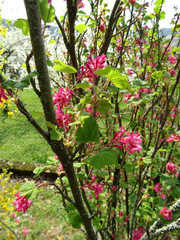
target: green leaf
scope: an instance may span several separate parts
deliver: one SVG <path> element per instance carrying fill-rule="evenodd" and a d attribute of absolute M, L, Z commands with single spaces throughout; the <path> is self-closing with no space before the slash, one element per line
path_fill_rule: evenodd
<path fill-rule="evenodd" d="M 57 140 L 57 141 L 61 140 L 61 137 L 58 133 L 58 132 L 52 129 L 50 131 L 50 138 L 53 140 Z"/>
<path fill-rule="evenodd" d="M 101 150 L 102 151 L 98 153 L 94 156 L 90 158 L 90 165 L 91 165 L 95 168 L 99 170 L 105 167 L 106 166 L 112 165 L 117 163 L 118 161 L 118 155 L 116 151 L 112 149 L 109 148 L 105 148 Z"/>
<path fill-rule="evenodd" d="M 108 80 L 112 82 L 114 85 L 120 89 L 129 89 L 130 87 L 130 85 L 127 79 L 128 77 L 124 75 L 120 74 L 121 73 L 117 70 L 119 69 L 114 68 L 109 65 L 107 67 L 103 68 L 101 68 L 95 71 L 94 73 L 100 75 L 100 76 L 108 78 Z"/>
<path fill-rule="evenodd" d="M 151 164 L 152 162 L 152 161 L 151 157 L 144 157 L 143 160 L 143 162 L 147 164 Z"/>
<path fill-rule="evenodd" d="M 35 183 L 33 182 L 27 182 L 21 186 L 20 191 L 20 196 L 26 196 L 27 199 L 32 199 L 36 197 L 37 193 L 37 189 L 35 189 Z"/>
<path fill-rule="evenodd" d="M 142 88 L 149 87 L 148 82 L 147 81 L 143 81 L 140 79 L 135 79 L 137 80 L 133 81 L 133 87 L 138 87 Z"/>
<path fill-rule="evenodd" d="M 111 108 L 111 105 L 108 100 L 102 99 L 103 100 L 99 100 L 98 103 L 97 111 L 103 114 L 107 113 Z"/>
<path fill-rule="evenodd" d="M 78 129 L 76 133 L 76 141 L 79 142 L 83 143 L 94 142 L 99 142 L 99 137 L 100 137 L 99 133 L 98 126 L 94 117 L 89 116 L 84 119 L 84 121 L 83 126 L 78 128 Z"/>
<path fill-rule="evenodd" d="M 154 71 L 156 72 L 152 73 L 152 75 L 151 75 L 154 79 L 159 80 L 161 80 L 163 75 L 162 71 Z"/>
<path fill-rule="evenodd" d="M 49 6 L 48 0 L 39 0 L 40 11 L 40 15 L 43 20 L 45 24 L 48 23 L 53 22 L 55 18 L 55 10 L 53 6 L 50 4 Z"/>
<path fill-rule="evenodd" d="M 49 157 L 47 161 L 47 164 L 56 164 L 60 162 L 54 157 Z"/>
<path fill-rule="evenodd" d="M 171 194 L 173 197 L 177 199 L 180 198 L 180 188 L 178 186 L 174 186 Z"/>
<path fill-rule="evenodd" d="M 14 26 L 22 30 L 23 35 L 29 35 L 29 31 L 28 20 L 24 19 L 17 19 L 14 24 Z"/>
<path fill-rule="evenodd" d="M 44 171 L 45 167 L 40 166 L 40 167 L 35 168 L 33 172 L 35 175 L 36 178 L 40 173 Z"/>
<path fill-rule="evenodd" d="M 46 123 L 47 127 L 48 127 L 54 130 L 55 132 L 57 128 L 57 126 L 48 121 L 46 121 Z"/>
<path fill-rule="evenodd" d="M 38 75 L 38 73 L 37 72 L 33 72 L 29 74 L 23 78 L 19 81 L 13 80 L 8 80 L 2 83 L 1 84 L 4 89 L 10 89 L 8 88 L 17 89 L 23 90 L 24 88 L 29 86 L 30 85 L 30 81 L 29 80 L 33 77 Z"/>
<path fill-rule="evenodd" d="M 86 87 L 92 86 L 88 83 L 79 83 L 74 86 L 79 89 L 80 88 L 81 88 L 85 90 L 88 88 Z"/>
<path fill-rule="evenodd" d="M 67 65 L 61 61 L 57 59 L 52 60 L 56 63 L 58 63 L 52 67 L 54 68 L 54 69 L 58 71 L 60 71 L 66 73 L 76 73 L 77 71 L 75 68 L 68 65 Z"/>
<path fill-rule="evenodd" d="M 83 33 L 84 33 L 87 28 L 88 27 L 84 24 L 80 24 L 76 26 L 75 27 L 75 28 L 78 32 L 82 34 Z"/>
<path fill-rule="evenodd" d="M 124 168 L 127 173 L 132 173 L 133 169 L 133 165 L 131 164 L 126 164 L 125 163 Z"/>

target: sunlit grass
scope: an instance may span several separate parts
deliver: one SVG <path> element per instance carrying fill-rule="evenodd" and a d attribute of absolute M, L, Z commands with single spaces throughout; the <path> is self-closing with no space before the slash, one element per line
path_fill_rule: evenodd
<path fill-rule="evenodd" d="M 53 155 L 50 147 L 33 126 L 27 121 L 26 117 L 21 114 L 17 111 L 13 117 L 9 117 L 6 112 L 5 114 L 1 109 L 0 120 L 0 159 L 14 161 L 22 161 L 27 162 L 42 163 L 46 162 L 47 158 Z M 24 102 L 27 109 L 33 116 L 42 127 L 45 128 L 45 123 L 42 112 L 42 109 L 39 98 L 36 95 L 31 89 L 26 89 L 20 92 L 20 99 Z M 15 106 L 11 105 L 11 109 L 15 110 Z"/>

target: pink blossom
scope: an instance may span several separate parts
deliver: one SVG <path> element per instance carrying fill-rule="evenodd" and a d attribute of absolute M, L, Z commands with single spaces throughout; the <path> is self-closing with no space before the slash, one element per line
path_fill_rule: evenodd
<path fill-rule="evenodd" d="M 67 130 L 69 130 L 69 126 L 68 128 L 69 122 L 70 124 L 73 120 L 71 119 L 72 115 L 71 114 L 67 114 L 67 111 L 64 112 L 59 108 L 58 107 L 55 113 L 56 113 L 56 119 L 59 127 L 64 129 L 65 128 Z"/>
<path fill-rule="evenodd" d="M 123 100 L 124 103 L 128 101 L 131 97 L 133 95 L 129 94 L 125 94 Z"/>
<path fill-rule="evenodd" d="M 169 71 L 171 75 L 176 76 L 176 70 L 173 68 L 172 68 L 167 71 Z"/>
<path fill-rule="evenodd" d="M 119 132 L 115 132 L 114 135 L 114 136 L 111 141 L 111 143 L 113 146 L 118 148 L 121 149 L 124 147 L 125 147 L 125 151 L 128 151 L 130 155 L 131 154 L 137 151 L 138 153 L 141 149 L 142 150 L 141 144 L 142 140 L 140 137 L 140 133 L 136 134 L 133 132 L 130 133 L 125 131 L 125 127 L 123 126 L 122 125 Z"/>
<path fill-rule="evenodd" d="M 16 213 L 14 211 L 11 215 L 12 218 L 14 218 Z"/>
<path fill-rule="evenodd" d="M 158 184 L 157 182 L 153 188 L 153 190 L 157 193 L 161 192 L 162 185 L 161 187 L 160 181 Z"/>
<path fill-rule="evenodd" d="M 174 64 L 177 63 L 176 57 L 175 56 L 171 56 L 167 59 L 170 61 L 170 64 Z"/>
<path fill-rule="evenodd" d="M 26 228 L 25 231 L 23 233 L 23 238 L 25 238 L 28 233 L 28 230 Z"/>
<path fill-rule="evenodd" d="M 139 45 L 140 46 L 143 42 L 140 38 L 136 37 L 135 40 L 135 44 Z"/>
<path fill-rule="evenodd" d="M 2 98 L 3 99 L 7 100 L 8 99 L 6 95 L 7 95 L 4 91 L 4 90 L 1 86 L 0 84 L 0 102 L 2 102 Z"/>
<path fill-rule="evenodd" d="M 54 99 L 53 104 L 62 109 L 62 108 L 67 106 L 68 104 L 69 106 L 70 100 L 71 98 L 73 93 L 74 93 L 73 91 L 68 89 L 69 88 L 63 89 L 65 88 L 59 88 L 57 93 L 55 90 L 55 95 L 53 95 Z"/>
<path fill-rule="evenodd" d="M 87 77 L 91 83 L 92 82 L 94 81 L 94 80 L 98 75 L 93 72 L 99 69 L 99 68 L 103 68 L 107 66 L 106 60 L 106 56 L 104 54 L 100 56 L 97 56 L 97 57 L 93 59 L 91 54 L 88 58 L 88 60 L 85 66 L 81 66 L 80 69 L 81 67 L 81 72 L 78 76 L 77 78 L 80 79 L 84 78 L 82 77 Z"/>
<path fill-rule="evenodd" d="M 17 211 L 19 212 L 24 211 L 22 212 L 26 212 L 29 207 L 32 203 L 32 200 L 26 200 L 26 196 L 19 196 L 20 192 L 19 192 L 14 195 L 17 197 L 13 203 L 14 204 Z"/>
<path fill-rule="evenodd" d="M 94 176 L 93 175 L 92 180 L 89 184 L 87 179 L 86 182 L 86 183 L 83 187 L 83 188 L 85 191 L 87 187 L 89 189 L 93 191 L 94 191 L 94 193 L 96 197 L 97 200 L 99 198 L 99 194 L 103 191 L 103 186 L 101 182 L 100 184 L 96 182 L 96 176 Z"/>
<path fill-rule="evenodd" d="M 145 230 L 143 227 L 138 226 L 138 229 L 137 230 L 133 230 L 133 240 L 139 240 L 142 236 L 144 234 Z"/>
<path fill-rule="evenodd" d="M 52 1 L 53 0 L 48 0 L 49 5 Z"/>
<path fill-rule="evenodd" d="M 171 134 L 169 138 L 168 138 L 165 140 L 169 143 L 170 142 L 176 141 L 175 140 L 179 142 L 180 140 L 180 136 L 174 133 L 175 134 Z"/>
<path fill-rule="evenodd" d="M 176 173 L 178 169 L 177 165 L 176 167 L 174 163 L 170 162 L 169 161 L 166 165 L 166 169 L 169 175 L 171 175 L 176 174 Z"/>
<path fill-rule="evenodd" d="M 113 186 L 112 189 L 112 191 L 116 191 L 116 186 Z"/>
<path fill-rule="evenodd" d="M 78 8 L 83 8 L 85 5 L 82 0 L 79 0 L 77 7 Z"/>
<path fill-rule="evenodd" d="M 166 206 L 165 208 L 164 206 L 163 208 L 160 212 L 160 214 L 164 219 L 169 220 L 173 220 L 172 215 L 172 214 L 171 210 L 167 210 Z"/>
<path fill-rule="evenodd" d="M 125 139 L 124 137 L 123 145 L 125 145 L 125 151 L 126 151 L 130 152 L 128 153 L 131 154 L 137 151 L 138 152 L 143 149 L 142 148 L 140 145 L 142 141 L 142 139 L 140 137 L 140 133 L 136 134 L 135 135 L 132 131 L 131 133 L 127 132 L 126 135 Z"/>

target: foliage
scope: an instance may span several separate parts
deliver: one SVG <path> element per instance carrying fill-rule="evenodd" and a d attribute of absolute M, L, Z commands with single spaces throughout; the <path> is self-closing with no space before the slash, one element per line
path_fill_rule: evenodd
<path fill-rule="evenodd" d="M 166 14 L 162 11 L 164 1 L 154 1 L 154 12 L 148 15 L 148 3 L 134 0 L 124 1 L 114 1 L 114 6 L 110 12 L 102 1 L 88 1 L 92 10 L 89 17 L 83 10 L 84 4 L 81 0 L 77 1 L 67 0 L 67 14 L 60 18 L 56 17 L 52 1 L 43 0 L 25 1 L 33 52 L 29 56 L 26 66 L 29 74 L 32 70 L 30 60 L 34 56 L 38 76 L 29 78 L 34 91 L 41 100 L 46 128 L 34 118 L 24 105 L 17 94 L 27 86 L 21 78 L 17 80 L 18 84 L 2 77 L 2 99 L 5 94 L 5 89 L 20 111 L 44 138 L 51 147 L 54 153 L 54 158 L 60 162 L 58 173 L 59 177 L 53 184 L 62 197 L 69 221 L 74 228 L 79 228 L 83 226 L 88 239 L 95 240 L 99 238 L 104 239 L 152 239 L 172 231 L 173 239 L 180 229 L 178 224 L 180 207 L 178 148 L 180 139 L 179 124 L 179 112 L 178 108 L 180 100 L 179 90 L 180 70 L 178 71 L 180 55 L 179 46 L 172 47 L 171 42 L 175 36 L 179 38 L 179 14 L 175 14 L 173 21 L 172 38 L 166 42 L 160 33 L 159 24 Z M 55 21 L 60 29 L 66 50 L 62 52 L 63 56 L 61 60 L 51 54 L 46 52 L 44 47 L 45 31 L 47 23 Z M 34 191 L 38 187 L 30 182 L 20 188 L 20 196 L 28 199 L 35 196 Z M 51 86 L 48 68 L 57 71 L 57 79 L 52 78 Z M 36 169 L 34 174 L 38 175 L 44 169 Z M 51 90 L 52 84 L 57 90 L 54 95 Z"/>

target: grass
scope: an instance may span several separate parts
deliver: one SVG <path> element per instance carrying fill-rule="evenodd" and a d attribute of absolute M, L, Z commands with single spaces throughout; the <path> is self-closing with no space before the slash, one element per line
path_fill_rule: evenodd
<path fill-rule="evenodd" d="M 27 121 L 26 117 L 19 112 L 15 113 L 14 117 L 10 117 L 5 113 L 1 110 L 0 119 L 0 158 L 4 160 L 17 161 L 29 162 L 40 163 L 45 163 L 48 157 L 54 155 L 50 147 L 33 126 Z M 32 89 L 26 89 L 20 92 L 21 100 L 24 102 L 27 109 L 33 116 L 42 127 L 45 128 L 44 118 L 42 114 L 42 109 L 39 98 L 35 94 Z M 15 106 L 12 103 L 11 107 L 15 110 Z"/>

